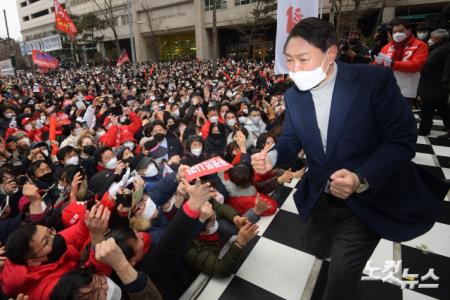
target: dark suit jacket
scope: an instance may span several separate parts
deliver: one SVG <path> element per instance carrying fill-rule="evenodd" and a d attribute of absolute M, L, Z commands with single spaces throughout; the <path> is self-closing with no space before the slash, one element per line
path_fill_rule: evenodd
<path fill-rule="evenodd" d="M 306 220 L 317 201 L 323 192 L 330 175 L 336 171 L 344 168 L 357 173 L 366 178 L 370 186 L 369 190 L 359 194 L 352 194 L 345 202 L 355 215 L 384 238 L 396 241 L 408 240 L 424 233 L 432 227 L 440 203 L 448 189 L 448 184 L 437 181 L 410 160 L 415 156 L 415 148 L 417 136 L 416 122 L 407 101 L 403 98 L 390 69 L 366 65 L 351 65 L 338 63 L 338 71 L 332 100 L 327 138 L 327 154 L 324 153 L 311 93 L 299 91 L 296 87 L 291 88 L 285 93 L 286 111 L 283 133 L 276 145 L 278 156 L 277 164 L 282 164 L 296 156 L 300 149 L 304 148 L 310 168 L 293 197 L 302 219 Z"/>

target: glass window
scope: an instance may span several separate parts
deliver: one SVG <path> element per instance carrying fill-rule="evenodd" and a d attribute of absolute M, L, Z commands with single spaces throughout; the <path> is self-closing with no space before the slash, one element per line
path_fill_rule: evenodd
<path fill-rule="evenodd" d="M 164 36 L 160 37 L 160 56 L 161 60 L 166 61 L 177 59 L 195 59 L 196 55 L 195 33 L 186 33 L 184 34 L 180 34 Z"/>
<path fill-rule="evenodd" d="M 227 1 L 225 0 L 215 0 L 216 5 L 216 9 L 225 9 L 227 6 Z M 205 11 L 208 11 L 213 9 L 212 3 L 213 5 L 213 0 L 205 0 Z"/>
<path fill-rule="evenodd" d="M 246 5 L 251 3 L 255 3 L 257 1 L 255 0 L 235 0 L 235 6 Z"/>

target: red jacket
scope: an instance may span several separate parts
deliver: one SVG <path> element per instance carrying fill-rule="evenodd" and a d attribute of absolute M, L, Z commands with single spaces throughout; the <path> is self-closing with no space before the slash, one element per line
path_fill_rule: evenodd
<path fill-rule="evenodd" d="M 122 126 L 112 125 L 104 135 L 100 139 L 100 143 L 106 146 L 111 147 L 115 147 L 120 145 L 121 136 L 120 138 L 120 132 L 127 131 L 131 132 L 132 135 L 135 135 L 142 126 L 142 121 L 139 117 L 135 112 L 131 112 L 129 116 L 132 124 Z"/>
<path fill-rule="evenodd" d="M 81 253 L 90 237 L 89 231 L 84 222 L 78 222 L 78 223 L 58 233 L 66 240 L 67 250 L 57 262 L 37 266 L 17 265 L 6 259 L 4 268 L 0 276 L 1 287 L 4 294 L 9 296 L 13 296 L 21 293 L 29 295 L 30 300 L 49 299 L 53 289 L 63 275 L 68 272 L 77 268 L 79 263 Z M 96 270 L 106 275 L 111 274 L 111 269 L 107 266 L 96 261 L 94 252 L 91 250 L 90 256 L 86 265 L 90 265 L 95 266 Z"/>
<path fill-rule="evenodd" d="M 415 98 L 417 95 L 417 90 L 420 78 L 420 73 L 427 59 L 429 51 L 428 49 L 428 45 L 419 39 L 413 37 L 413 38 L 404 45 L 403 50 L 403 56 L 402 60 L 394 61 L 391 66 L 393 70 L 399 87 L 404 97 L 411 98 Z M 391 41 L 382 48 L 381 52 L 389 57 L 393 58 L 395 42 Z"/>
<path fill-rule="evenodd" d="M 392 66 L 392 70 L 396 71 L 412 73 L 420 72 L 422 69 L 428 56 L 428 45 L 422 41 L 416 38 L 412 38 L 404 47 L 403 52 L 403 57 L 402 61 L 395 61 Z M 392 41 L 386 45 L 382 48 L 381 52 L 387 56 L 392 57 L 394 50 L 394 44 L 396 44 Z"/>

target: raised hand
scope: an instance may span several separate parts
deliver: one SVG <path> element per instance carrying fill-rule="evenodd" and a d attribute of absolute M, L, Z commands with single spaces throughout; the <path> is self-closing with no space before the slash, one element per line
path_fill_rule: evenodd
<path fill-rule="evenodd" d="M 110 216 L 110 210 L 106 207 L 100 204 L 95 204 L 91 209 L 91 210 L 86 212 L 87 215 L 85 219 L 86 226 L 87 226 L 91 235 L 92 241 L 92 245 L 95 245 L 100 242 L 104 240 L 104 235 L 107 229 Z"/>
<path fill-rule="evenodd" d="M 240 245 L 244 246 L 255 237 L 258 233 L 258 229 L 259 229 L 258 225 L 249 222 L 243 226 L 239 231 L 236 242 Z"/>
<path fill-rule="evenodd" d="M 186 179 L 182 179 L 185 186 L 186 191 L 189 195 L 189 205 L 192 209 L 196 211 L 200 211 L 201 206 L 211 198 L 212 198 L 215 189 L 211 187 L 210 183 L 201 184 L 200 179 L 197 179 L 195 184 L 189 184 Z"/>
<path fill-rule="evenodd" d="M 251 156 L 251 163 L 254 170 L 259 174 L 264 174 L 268 172 L 273 169 L 273 164 L 271 160 L 268 155 L 268 151 L 270 150 L 272 146 L 270 145 L 266 145 L 262 151 Z"/>

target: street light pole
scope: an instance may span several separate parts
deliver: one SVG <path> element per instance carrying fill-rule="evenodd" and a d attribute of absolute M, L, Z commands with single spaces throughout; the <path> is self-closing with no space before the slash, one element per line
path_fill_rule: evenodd
<path fill-rule="evenodd" d="M 134 39 L 132 23 L 131 1 L 132 0 L 128 0 L 127 2 L 128 16 L 129 33 L 130 39 L 131 51 L 132 61 L 132 65 L 133 75 L 136 76 L 136 67 L 135 62 L 136 64 L 135 50 Z"/>

